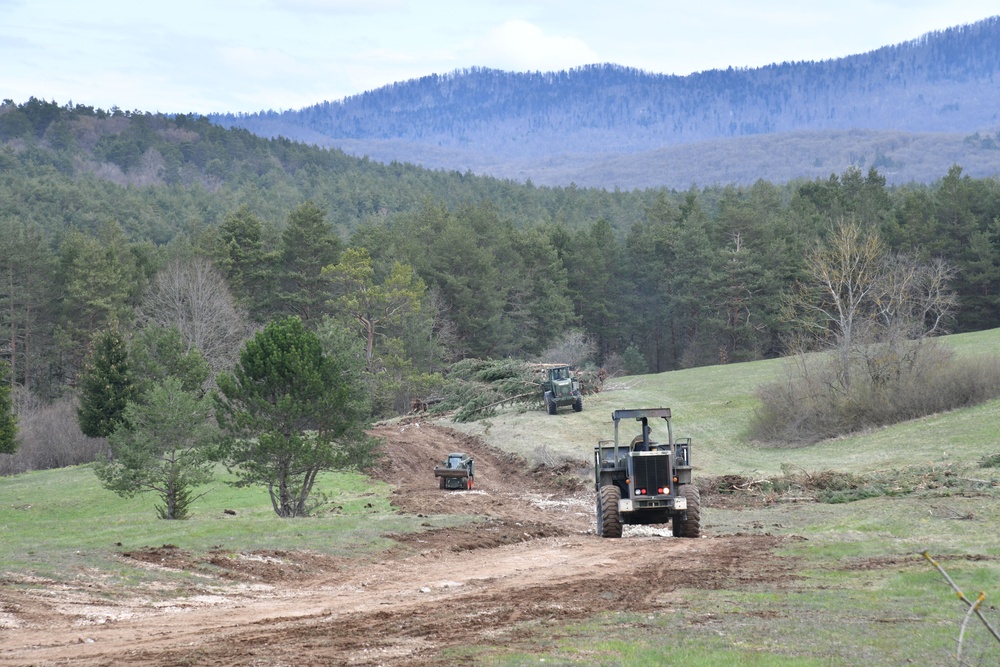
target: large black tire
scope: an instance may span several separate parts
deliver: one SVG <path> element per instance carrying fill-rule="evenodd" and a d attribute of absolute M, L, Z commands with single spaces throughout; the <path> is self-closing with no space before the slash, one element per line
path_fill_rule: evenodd
<path fill-rule="evenodd" d="M 577 396 L 575 401 L 573 402 L 572 407 L 575 412 L 581 412 L 583 409 L 583 405 L 582 396 Z"/>
<path fill-rule="evenodd" d="M 616 486 L 612 484 L 601 487 L 597 500 L 597 534 L 602 537 L 609 538 L 620 538 L 622 534 L 622 526 L 618 504 L 621 497 L 621 490 Z"/>
<path fill-rule="evenodd" d="M 439 477 L 439 488 L 443 490 L 446 489 L 446 485 L 445 478 L 443 477 Z"/>
<path fill-rule="evenodd" d="M 546 407 L 547 407 L 548 414 L 553 415 L 557 414 L 557 405 L 553 398 L 552 398 L 550 394 L 546 393 L 545 398 Z"/>
<path fill-rule="evenodd" d="M 693 484 L 684 484 L 679 487 L 679 495 L 683 497 L 687 500 L 687 519 L 683 520 L 677 516 L 672 519 L 672 534 L 676 537 L 693 538 L 697 538 L 701 536 L 700 523 L 700 493 L 697 487 Z"/>

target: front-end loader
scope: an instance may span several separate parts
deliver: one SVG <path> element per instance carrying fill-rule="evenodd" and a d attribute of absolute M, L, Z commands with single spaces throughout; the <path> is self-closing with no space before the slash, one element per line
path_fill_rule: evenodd
<path fill-rule="evenodd" d="M 671 424 L 671 412 L 669 408 L 615 410 L 612 414 L 615 440 L 601 440 L 595 448 L 595 483 L 597 495 L 597 533 L 604 538 L 621 538 L 623 525 L 671 523 L 672 534 L 677 537 L 697 538 L 701 535 L 700 493 L 692 481 L 692 468 L 690 460 L 691 439 L 674 439 Z M 619 423 L 632 420 L 640 423 L 640 434 L 623 442 Z M 661 419 L 666 423 L 666 443 L 653 440 L 651 423 Z"/>
<path fill-rule="evenodd" d="M 469 490 L 473 488 L 474 482 L 474 461 L 471 455 L 461 453 L 450 453 L 443 466 L 434 466 L 434 472 L 439 481 L 439 488 L 443 490 Z"/>

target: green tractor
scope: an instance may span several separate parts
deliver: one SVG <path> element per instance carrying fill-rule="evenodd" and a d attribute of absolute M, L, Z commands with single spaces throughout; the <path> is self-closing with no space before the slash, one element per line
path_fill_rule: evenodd
<path fill-rule="evenodd" d="M 470 455 L 462 453 L 450 453 L 443 466 L 434 466 L 435 475 L 439 480 L 439 488 L 443 490 L 472 490 L 474 483 L 474 460 Z"/>
<path fill-rule="evenodd" d="M 556 415 L 558 407 L 570 405 L 575 412 L 580 412 L 583 408 L 583 400 L 578 381 L 571 367 L 565 364 L 546 366 L 542 371 L 546 374 L 542 383 L 543 400 L 549 415 Z"/>
<path fill-rule="evenodd" d="M 697 538 L 701 536 L 699 490 L 692 482 L 692 467 L 690 461 L 691 439 L 673 439 L 670 408 L 647 409 L 617 410 L 612 413 L 614 425 L 614 441 L 601 440 L 595 448 L 595 482 L 597 494 L 597 534 L 607 538 L 620 538 L 624 525 L 671 523 L 672 533 L 675 537 Z M 629 441 L 621 442 L 618 425 L 624 420 L 634 420 L 641 423 L 641 432 Z M 660 443 L 652 440 L 650 420 L 661 419 L 666 422 L 666 442 Z"/>

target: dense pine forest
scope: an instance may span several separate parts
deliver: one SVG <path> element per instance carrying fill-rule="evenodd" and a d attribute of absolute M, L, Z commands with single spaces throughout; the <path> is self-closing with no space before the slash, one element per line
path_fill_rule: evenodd
<path fill-rule="evenodd" d="M 24 411 L 71 400 L 94 337 L 113 328 L 147 351 L 180 344 L 188 352 L 196 348 L 214 374 L 225 370 L 249 333 L 283 315 L 297 315 L 310 328 L 337 321 L 353 333 L 370 380 L 373 414 L 395 414 L 445 381 L 452 364 L 466 358 L 525 359 L 549 356 L 572 340 L 586 339 L 587 363 L 635 374 L 782 355 L 791 328 L 782 299 L 804 275 L 804 258 L 838 221 L 852 221 L 879 236 L 890 250 L 926 261 L 941 259 L 954 270 L 950 286 L 959 298 L 946 330 L 960 332 L 1000 326 L 1000 180 L 968 177 L 957 164 L 930 185 L 889 186 L 875 167 L 778 185 L 762 179 L 751 186 L 632 190 L 541 187 L 457 172 L 431 171 L 399 163 L 381 164 L 283 139 L 263 139 L 192 116 L 173 117 L 32 100 L 0 106 L 0 355 L 10 366 L 16 405 Z"/>
<path fill-rule="evenodd" d="M 894 250 L 945 259 L 957 269 L 954 286 L 962 300 L 950 330 L 964 331 L 1000 325 L 997 298 L 1000 191 L 995 179 L 971 179 L 957 165 L 931 186 L 888 187 L 877 170 L 857 170 L 779 186 L 762 180 L 749 187 L 624 191 L 540 187 L 394 163 L 385 165 L 285 140 L 262 140 L 243 130 L 225 130 L 201 118 L 96 110 L 33 100 L 21 105 L 5 104 L 0 115 L 0 221 L 3 225 L 2 348 L 14 365 L 15 380 L 50 398 L 69 390 L 90 335 L 112 322 L 131 324 L 156 277 L 176 258 L 203 257 L 224 275 L 228 290 L 252 322 L 265 322 L 280 312 L 298 312 L 308 320 L 331 314 L 331 293 L 322 269 L 338 264 L 346 248 L 365 248 L 375 283 L 387 279 L 396 263 L 410 267 L 422 283 L 423 350 L 401 349 L 423 372 L 439 371 L 456 358 L 537 355 L 571 328 L 579 328 L 598 344 L 597 363 L 628 350 L 640 353 L 647 371 L 781 354 L 780 294 L 799 276 L 805 251 L 838 219 L 853 218 L 878 231 Z M 416 333 L 412 322 L 388 338 Z"/>
<path fill-rule="evenodd" d="M 366 93 L 297 110 L 215 115 L 212 120 L 228 127 L 242 127 L 262 136 L 282 136 L 382 159 L 402 159 L 430 167 L 460 168 L 546 183 L 646 187 L 656 172 L 662 184 L 678 187 L 711 183 L 826 175 L 832 169 L 877 167 L 893 183 L 936 178 L 921 162 L 938 153 L 937 175 L 958 159 L 976 175 L 994 175 L 1000 170 L 1000 154 L 977 139 L 993 141 L 1000 126 L 1000 90 L 994 81 L 1000 71 L 1000 16 L 968 25 L 958 26 L 865 53 L 819 62 L 784 62 L 758 68 L 730 68 L 680 76 L 657 74 L 611 64 L 593 65 L 567 71 L 518 73 L 476 68 L 396 83 Z M 755 140 L 750 144 L 721 143 L 736 138 Z M 699 150 L 683 152 L 678 147 L 699 144 Z M 795 165 L 791 177 L 783 165 Z M 827 145 L 821 137 L 837 137 Z"/>

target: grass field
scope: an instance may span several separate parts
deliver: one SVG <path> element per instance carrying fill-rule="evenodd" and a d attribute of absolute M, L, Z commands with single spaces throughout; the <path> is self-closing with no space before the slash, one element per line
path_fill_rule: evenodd
<path fill-rule="evenodd" d="M 1000 468 L 980 468 L 983 458 L 1000 453 L 1000 400 L 800 448 L 773 448 L 747 443 L 744 433 L 755 406 L 755 388 L 782 376 L 784 361 L 772 360 L 619 379 L 608 392 L 586 397 L 584 413 L 561 411 L 554 417 L 533 410 L 455 426 L 537 461 L 590 460 L 594 443 L 612 436 L 611 412 L 618 408 L 671 407 L 675 437 L 693 437 L 692 455 L 696 476 L 738 475 L 759 480 L 780 478 L 784 471 L 815 474 L 825 471 L 847 472 L 879 484 L 879 495 L 852 503 L 777 503 L 745 510 L 706 509 L 704 522 L 708 533 L 768 533 L 801 537 L 779 553 L 800 563 L 799 579 L 786 591 L 721 591 L 686 601 L 684 616 L 703 614 L 705 622 L 681 624 L 682 637 L 675 636 L 668 617 L 630 621 L 612 616 L 575 629 L 562 643 L 583 646 L 601 665 L 847 665 L 952 664 L 956 637 L 966 609 L 938 572 L 919 555 L 925 550 L 937 556 L 970 598 L 984 590 L 990 600 L 1000 596 Z M 1000 329 L 943 338 L 960 356 L 994 356 L 1000 348 Z M 968 665 L 1000 664 L 1000 646 L 981 628 L 970 623 L 966 643 Z M 587 663 L 587 659 L 564 647 L 544 654 L 512 654 L 496 659 L 498 665 Z M 838 649 L 847 636 L 853 651 L 860 644 L 868 648 L 865 655 L 843 655 Z M 1000 627 L 1000 613 L 991 605 L 987 617 Z M 978 481 L 952 484 L 956 478 Z"/>
<path fill-rule="evenodd" d="M 877 481 L 879 493 L 851 502 L 774 502 L 749 509 L 705 509 L 703 521 L 707 534 L 764 533 L 789 536 L 777 557 L 794 560 L 796 576 L 777 589 L 744 582 L 732 589 L 678 595 L 673 611 L 647 615 L 603 614 L 583 622 L 527 627 L 519 642 L 499 650 L 469 646 L 452 652 L 455 659 L 491 665 L 562 664 L 639 665 L 845 665 L 950 664 L 965 609 L 943 579 L 919 554 L 926 550 L 939 559 L 970 598 L 985 590 L 988 601 L 1000 596 L 1000 469 L 979 466 L 984 457 L 1000 453 L 1000 401 L 797 449 L 776 449 L 746 443 L 742 434 L 754 409 L 756 388 L 781 374 L 783 361 L 776 360 L 621 379 L 612 390 L 586 398 L 584 412 L 513 411 L 471 424 L 449 424 L 535 461 L 579 461 L 582 476 L 597 440 L 612 437 L 610 411 L 620 408 L 671 407 L 676 437 L 692 437 L 695 476 L 739 475 L 749 479 L 773 480 L 790 471 L 812 474 L 833 470 Z M 192 506 L 192 519 L 181 522 L 156 520 L 151 496 L 124 500 L 101 488 L 89 465 L 0 478 L 0 577 L 15 572 L 23 583 L 31 574 L 58 581 L 95 573 L 124 587 L 157 576 L 166 595 L 183 591 L 192 573 L 154 574 L 111 557 L 125 549 L 168 544 L 192 551 L 302 549 L 349 558 L 365 558 L 394 544 L 385 534 L 467 521 L 457 516 L 412 517 L 395 513 L 388 504 L 389 487 L 357 474 L 328 475 L 317 485 L 329 500 L 313 519 L 278 520 L 263 489 L 236 489 L 221 482 Z M 960 355 L 990 355 L 1000 348 L 1000 330 L 945 338 Z M 973 665 L 1000 664 L 1000 648 L 972 621 L 966 639 Z M 999 626 L 1000 613 L 988 602 L 984 613 Z"/>

